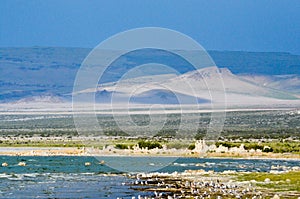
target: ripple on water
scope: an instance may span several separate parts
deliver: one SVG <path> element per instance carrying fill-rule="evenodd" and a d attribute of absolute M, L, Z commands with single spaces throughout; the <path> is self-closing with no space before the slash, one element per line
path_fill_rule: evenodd
<path fill-rule="evenodd" d="M 1 162 L 7 162 L 11 166 L 5 167 L 1 167 L 0 180 L 1 178 L 0 189 L 0 198 L 34 198 L 38 196 L 42 198 L 101 198 L 108 197 L 115 198 L 119 197 L 128 198 L 132 196 L 145 195 L 145 193 L 140 193 L 131 189 L 128 182 L 132 180 L 122 175 L 117 175 L 119 172 L 104 165 L 98 165 L 99 161 L 92 157 L 16 157 L 0 156 Z M 268 171 L 277 169 L 274 165 L 281 165 L 278 169 L 289 168 L 300 165 L 300 161 L 262 160 L 248 160 L 226 159 L 183 158 L 179 158 L 178 160 L 169 166 L 159 170 L 159 172 L 172 173 L 175 171 L 180 172 L 185 170 L 194 169 L 214 170 L 222 172 L 227 170 L 238 171 Z M 21 160 L 27 163 L 25 167 L 16 166 Z M 84 162 L 92 162 L 89 167 L 84 166 Z M 131 163 L 134 167 L 134 158 Z"/>

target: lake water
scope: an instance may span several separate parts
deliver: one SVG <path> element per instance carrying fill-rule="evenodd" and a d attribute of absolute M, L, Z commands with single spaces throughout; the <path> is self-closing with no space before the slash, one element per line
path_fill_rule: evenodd
<path fill-rule="evenodd" d="M 35 157 L 0 156 L 0 163 L 6 162 L 10 165 L 7 167 L 0 167 L 0 198 L 115 198 L 119 197 L 126 198 L 136 197 L 139 195 L 148 195 L 153 193 L 143 193 L 132 190 L 128 184 L 133 180 L 128 178 L 120 172 L 105 165 L 99 164 L 99 158 L 89 157 L 67 156 L 47 157 L 33 156 Z M 203 169 L 207 171 L 212 170 L 219 172 L 227 170 L 246 171 L 270 171 L 273 164 L 275 166 L 280 165 L 279 171 L 284 167 L 289 168 L 295 166 L 300 166 L 300 160 L 261 160 L 239 159 L 218 159 L 196 158 L 179 158 L 168 166 L 159 170 L 159 172 L 166 172 L 171 173 L 175 171 L 180 172 L 190 169 L 194 170 Z M 145 162 L 150 169 L 155 166 L 156 160 L 151 163 L 151 158 L 147 157 L 142 157 L 138 158 L 119 158 L 120 165 L 131 165 L 132 168 L 136 167 L 136 171 L 140 169 L 140 161 Z M 20 161 L 26 162 L 26 167 L 18 166 Z M 85 162 L 90 162 L 91 166 L 85 166 Z M 118 161 L 118 157 L 107 157 L 113 159 Z M 106 156 L 106 161 L 109 161 Z"/>

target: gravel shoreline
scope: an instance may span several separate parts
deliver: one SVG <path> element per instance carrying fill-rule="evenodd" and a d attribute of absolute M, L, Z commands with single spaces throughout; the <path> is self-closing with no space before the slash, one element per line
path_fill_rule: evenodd
<path fill-rule="evenodd" d="M 185 198 L 193 198 L 197 199 L 204 198 L 215 198 L 219 199 L 224 198 L 250 198 L 254 199 L 263 198 L 271 198 L 275 199 L 282 198 L 300 198 L 300 193 L 294 192 L 279 193 L 273 190 L 264 189 L 255 185 L 258 182 L 252 181 L 237 181 L 235 177 L 246 172 L 234 172 L 230 171 L 218 172 L 199 170 L 187 170 L 187 171 L 180 173 L 175 172 L 171 174 L 165 173 L 152 173 L 146 174 L 144 173 L 129 177 L 136 180 L 130 185 L 132 189 L 139 191 L 151 192 L 154 194 L 150 195 L 140 196 L 139 198 L 149 199 L 150 198 L 164 198 L 168 199 Z M 266 181 L 265 184 L 270 183 Z"/>

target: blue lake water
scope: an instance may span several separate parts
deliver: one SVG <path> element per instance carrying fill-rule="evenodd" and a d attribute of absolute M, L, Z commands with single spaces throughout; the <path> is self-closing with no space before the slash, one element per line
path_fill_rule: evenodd
<path fill-rule="evenodd" d="M 99 158 L 90 157 L 70 156 L 45 157 L 35 156 L 18 157 L 16 156 L 0 156 L 0 163 L 6 162 L 10 165 L 7 167 L 0 167 L 0 198 L 115 198 L 120 197 L 125 198 L 129 198 L 140 195 L 149 195 L 149 193 L 142 193 L 132 190 L 128 184 L 133 180 L 128 178 L 119 171 L 111 168 L 106 165 L 99 164 Z M 203 169 L 207 171 L 212 170 L 219 172 L 227 170 L 244 171 L 256 171 L 260 172 L 267 171 L 271 171 L 271 165 L 289 168 L 295 166 L 300 166 L 300 160 L 264 160 L 242 159 L 218 159 L 196 158 L 179 158 L 168 166 L 157 171 L 171 173 L 175 171 L 182 172 L 189 169 L 194 170 Z M 141 162 L 147 163 L 146 167 L 154 167 L 158 160 L 154 158 L 151 164 L 151 158 L 147 157 L 133 158 L 106 157 L 105 161 L 110 162 L 109 158 L 115 161 L 119 161 L 121 165 L 129 165 L 138 171 L 142 165 Z M 26 166 L 17 166 L 20 161 L 26 162 Z M 85 166 L 85 162 L 90 162 L 91 166 Z"/>

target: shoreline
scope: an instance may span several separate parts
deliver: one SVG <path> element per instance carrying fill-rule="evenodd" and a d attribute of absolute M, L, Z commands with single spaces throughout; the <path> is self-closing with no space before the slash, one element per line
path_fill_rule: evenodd
<path fill-rule="evenodd" d="M 121 153 L 116 152 L 116 153 L 104 151 L 98 151 L 98 153 L 90 153 L 83 148 L 73 147 L 0 147 L 0 156 L 87 156 L 120 157 L 162 157 L 185 158 L 196 158 L 219 159 L 251 159 L 256 160 L 254 159 L 261 160 L 265 159 L 272 160 L 293 160 L 297 161 L 300 160 L 300 154 L 293 154 L 271 153 L 255 153 L 257 154 L 249 153 L 215 153 L 217 152 L 200 154 L 182 153 L 171 153 L 175 151 L 172 151 L 164 154 L 146 153 L 133 153 L 128 151 L 124 153 L 124 150 L 119 150 L 123 152 Z"/>

